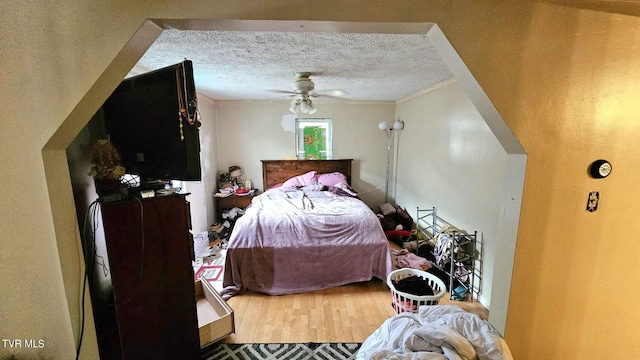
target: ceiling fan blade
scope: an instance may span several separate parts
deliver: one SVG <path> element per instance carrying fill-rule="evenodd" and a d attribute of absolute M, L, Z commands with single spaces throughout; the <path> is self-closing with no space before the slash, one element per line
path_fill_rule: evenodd
<path fill-rule="evenodd" d="M 265 100 L 273 101 L 286 100 L 288 101 L 292 99 L 293 97 L 293 95 L 283 95 L 285 96 L 280 96 L 270 97 Z"/>
<path fill-rule="evenodd" d="M 313 91 L 312 93 L 308 94 L 313 97 L 327 97 L 334 98 L 345 99 L 347 95 L 347 93 L 341 90 L 323 90 L 321 91 Z"/>
<path fill-rule="evenodd" d="M 270 97 L 269 100 L 281 100 L 294 98 L 297 94 L 295 92 L 291 91 L 280 90 L 274 89 L 265 90 L 265 92 L 269 93 L 274 94 L 274 97 Z"/>
<path fill-rule="evenodd" d="M 292 95 L 292 96 L 297 94 L 293 91 L 281 90 L 265 90 L 272 93 L 287 94 Z"/>

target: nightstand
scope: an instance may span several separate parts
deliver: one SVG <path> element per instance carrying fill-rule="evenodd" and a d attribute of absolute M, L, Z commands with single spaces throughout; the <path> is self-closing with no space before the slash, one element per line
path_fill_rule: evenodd
<path fill-rule="evenodd" d="M 216 197 L 219 217 L 221 217 L 224 209 L 230 209 L 235 207 L 244 209 L 249 206 L 252 200 L 257 194 L 255 191 L 254 193 L 247 195 L 240 196 L 235 194 L 227 197 L 221 198 Z"/>

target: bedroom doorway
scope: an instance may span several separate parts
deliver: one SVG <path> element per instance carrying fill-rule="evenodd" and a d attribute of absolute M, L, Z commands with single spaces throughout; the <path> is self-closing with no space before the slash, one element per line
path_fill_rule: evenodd
<path fill-rule="evenodd" d="M 481 301 L 490 311 L 489 319 L 500 332 L 504 332 L 517 234 L 527 154 L 519 142 L 437 24 L 429 23 L 398 23 L 388 24 L 314 21 L 233 21 L 224 23 L 203 21 L 164 20 L 159 24 L 163 29 L 181 30 L 250 32 L 268 32 L 292 34 L 328 33 L 381 35 L 388 34 L 420 34 L 435 50 L 435 55 L 440 57 L 452 75 L 449 79 L 408 97 L 419 96 L 453 86 L 465 100 L 479 122 L 472 124 L 483 131 L 485 143 L 479 147 L 484 152 L 486 143 L 493 142 L 490 153 L 498 155 L 498 159 L 481 159 L 486 169 L 476 165 L 470 178 L 484 178 L 484 183 L 492 186 L 491 197 L 489 201 L 475 199 L 471 202 L 453 205 L 425 197 L 417 206 L 435 206 L 455 222 L 462 225 L 469 224 L 469 231 L 479 230 L 483 252 L 483 272 Z M 444 132 L 438 134 L 443 146 L 440 150 L 456 159 L 470 159 L 477 150 L 468 146 L 475 130 L 469 131 L 469 122 L 457 122 Z M 394 160 L 392 168 L 399 169 L 408 162 L 411 168 L 429 166 L 429 162 L 417 151 L 404 151 L 409 156 Z M 415 123 L 426 124 L 430 119 L 423 115 L 404 120 L 406 124 L 404 135 L 416 133 L 411 128 Z M 459 161 L 447 170 L 466 175 L 470 171 L 464 161 Z M 473 189 L 483 192 L 480 184 L 474 187 L 463 184 L 459 185 L 460 192 Z M 465 208 L 478 208 L 483 217 L 463 212 Z M 242 49 L 243 42 L 227 43 L 228 49 Z M 407 145 L 403 136 L 397 143 L 400 154 Z M 403 116 L 399 109 L 404 98 L 396 101 L 396 116 Z M 396 182 L 393 192 L 400 191 L 403 184 Z M 405 198 L 415 198 L 415 192 L 408 192 Z M 425 180 L 433 186 L 435 176 Z M 450 179 L 444 178 L 439 183 L 445 183 Z M 415 60 L 427 62 L 427 58 Z M 455 198 L 456 194 L 451 194 L 450 198 Z"/>
<path fill-rule="evenodd" d="M 65 121 L 63 126 L 78 128 L 78 132 L 89 120 L 85 114 L 93 114 L 100 105 L 96 103 L 105 88 L 114 88 L 121 81 L 122 67 L 131 68 L 160 34 L 159 28 L 172 28 L 186 30 L 207 30 L 220 29 L 240 31 L 260 29 L 270 31 L 299 31 L 301 23 L 307 31 L 328 31 L 378 33 L 392 30 L 398 33 L 419 33 L 426 34 L 436 47 L 466 94 L 479 112 L 504 151 L 506 157 L 502 181 L 503 187 L 499 200 L 502 217 L 495 219 L 497 229 L 495 246 L 496 252 L 494 267 L 500 271 L 494 271 L 490 305 L 490 321 L 500 332 L 504 331 L 518 225 L 526 159 L 526 153 L 506 124 L 440 29 L 434 24 L 399 23 L 382 25 L 377 23 L 339 23 L 304 21 L 271 21 L 246 20 L 218 22 L 214 20 L 161 20 L 149 21 L 130 39 L 130 43 L 136 45 L 121 52 L 107 68 L 97 82 L 82 99 Z M 43 161 L 47 169 L 65 168 L 66 156 L 57 156 L 59 143 L 69 143 L 64 132 L 58 131 L 43 150 Z M 65 208 L 64 204 L 69 198 L 51 197 L 52 208 Z M 68 223 L 63 217 L 54 214 L 54 222 L 57 228 L 66 228 Z M 47 181 L 51 187 L 58 182 L 55 171 L 49 170 L 47 174 Z M 75 293 L 76 283 L 65 283 L 66 292 L 70 294 Z M 60 247 L 67 246 L 66 240 L 56 237 Z M 61 259 L 63 271 L 71 272 L 75 271 L 64 268 L 65 259 Z M 84 123 L 79 125 L 78 118 L 84 118 Z M 217 169 L 216 163 L 211 169 Z M 71 192 L 69 184 L 67 193 Z"/>

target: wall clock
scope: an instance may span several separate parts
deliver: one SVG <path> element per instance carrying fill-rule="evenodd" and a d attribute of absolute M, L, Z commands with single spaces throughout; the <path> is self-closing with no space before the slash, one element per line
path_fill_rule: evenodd
<path fill-rule="evenodd" d="M 612 171 L 612 166 L 610 162 L 606 160 L 601 159 L 593 162 L 590 166 L 589 171 L 590 175 L 594 178 L 604 178 L 610 175 Z"/>

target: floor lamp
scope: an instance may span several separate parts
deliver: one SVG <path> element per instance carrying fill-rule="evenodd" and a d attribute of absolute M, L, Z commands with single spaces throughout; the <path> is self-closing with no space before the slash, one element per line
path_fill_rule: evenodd
<path fill-rule="evenodd" d="M 394 135 L 394 131 L 400 131 L 404 129 L 404 122 L 397 120 L 391 125 L 386 121 L 383 121 L 378 124 L 379 129 L 385 132 L 387 139 L 387 162 L 385 184 L 385 203 L 389 202 L 388 201 L 388 195 L 390 175 L 391 155 L 391 147 L 393 143 Z"/>

